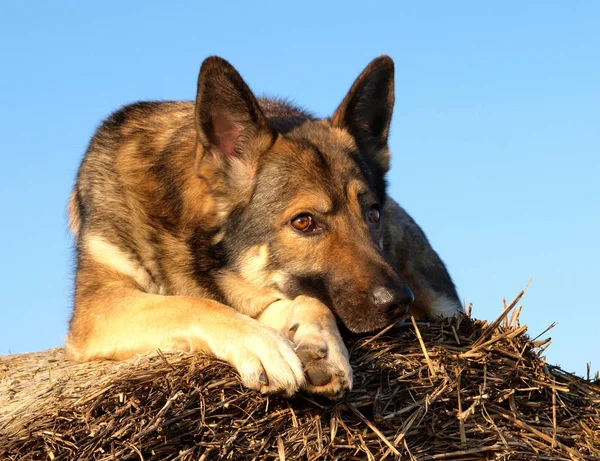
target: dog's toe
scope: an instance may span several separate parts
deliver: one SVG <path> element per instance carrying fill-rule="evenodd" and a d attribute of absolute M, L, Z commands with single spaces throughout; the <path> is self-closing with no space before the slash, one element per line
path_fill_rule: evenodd
<path fill-rule="evenodd" d="M 347 390 L 351 388 L 352 378 L 352 371 L 348 362 L 346 350 L 342 343 L 320 331 L 321 335 L 307 333 L 301 330 L 294 338 L 298 342 L 296 348 L 296 354 L 302 363 L 306 380 L 305 389 L 311 393 L 324 395 L 331 398 L 340 397 Z"/>
<path fill-rule="evenodd" d="M 327 384 L 331 381 L 333 377 L 329 371 L 322 364 L 318 364 L 314 365 L 311 364 L 311 366 L 307 367 L 305 371 L 308 381 L 314 386 L 322 386 Z"/>

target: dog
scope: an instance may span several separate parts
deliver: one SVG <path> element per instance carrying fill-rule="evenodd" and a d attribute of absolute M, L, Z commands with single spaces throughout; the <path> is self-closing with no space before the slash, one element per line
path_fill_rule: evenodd
<path fill-rule="evenodd" d="M 102 358 L 120 360 L 145 351 L 205 351 L 233 365 L 245 386 L 264 392 L 291 395 L 301 390 L 336 398 L 352 387 L 352 371 L 339 327 L 354 333 L 375 332 L 401 319 L 409 308 L 422 315 L 458 316 L 463 309 L 446 268 L 418 225 L 386 193 L 385 175 L 389 168 L 388 135 L 394 102 L 394 64 L 390 57 L 380 56 L 365 68 L 330 118 L 320 119 L 282 99 L 256 98 L 235 68 L 221 57 L 208 57 L 201 65 L 195 102 L 139 102 L 121 108 L 99 126 L 81 163 L 68 206 L 69 224 L 75 238 L 76 268 L 73 312 L 66 342 L 67 357 L 80 361 Z"/>

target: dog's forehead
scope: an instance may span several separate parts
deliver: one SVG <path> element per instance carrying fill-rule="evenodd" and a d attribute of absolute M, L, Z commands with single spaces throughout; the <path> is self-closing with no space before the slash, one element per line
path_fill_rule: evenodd
<path fill-rule="evenodd" d="M 351 178 L 361 177 L 361 170 L 356 161 L 356 155 L 358 148 L 354 139 L 347 131 L 333 126 L 329 120 L 308 121 L 285 135 L 285 148 L 292 163 L 310 167 L 301 169 L 317 175 L 323 174 L 330 179 L 347 183 Z"/>
<path fill-rule="evenodd" d="M 357 161 L 358 148 L 352 136 L 346 131 L 332 126 L 328 120 L 307 122 L 278 138 L 272 149 L 262 159 L 260 172 L 261 193 L 290 198 L 297 195 L 302 195 L 304 191 L 309 191 L 312 198 L 317 194 L 332 201 L 340 200 L 344 197 L 355 197 L 359 194 L 353 191 L 368 191 L 370 187 L 365 173 Z"/>
<path fill-rule="evenodd" d="M 313 145 L 323 152 L 330 154 L 340 153 L 345 155 L 358 149 L 353 137 L 344 129 L 332 126 L 330 120 L 319 120 L 317 121 L 309 121 L 299 126 L 289 133 L 289 138 L 292 139 L 302 140 Z"/>

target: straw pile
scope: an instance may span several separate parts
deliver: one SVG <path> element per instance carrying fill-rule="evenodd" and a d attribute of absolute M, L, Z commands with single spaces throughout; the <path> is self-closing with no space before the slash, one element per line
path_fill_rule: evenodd
<path fill-rule="evenodd" d="M 128 459 L 145 460 L 278 459 L 369 459 L 454 460 L 499 459 L 600 460 L 600 390 L 598 379 L 581 379 L 545 363 L 541 355 L 549 340 L 533 341 L 526 335 L 526 326 L 519 326 L 517 304 L 520 296 L 491 324 L 466 317 L 455 320 L 405 324 L 399 333 L 352 339 L 350 347 L 355 376 L 354 390 L 336 403 L 303 395 L 293 398 L 267 397 L 243 388 L 230 366 L 210 358 L 189 354 L 152 354 L 119 363 L 100 361 L 76 365 L 65 360 L 61 348 L 33 354 L 0 357 L 0 459 Z"/>

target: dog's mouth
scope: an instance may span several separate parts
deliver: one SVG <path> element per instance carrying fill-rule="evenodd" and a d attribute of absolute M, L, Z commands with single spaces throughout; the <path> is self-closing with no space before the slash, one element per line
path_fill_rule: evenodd
<path fill-rule="evenodd" d="M 387 334 L 391 334 L 404 325 L 410 323 L 411 313 L 406 313 L 400 317 L 382 324 L 363 328 L 350 328 L 340 317 L 336 315 L 338 327 L 343 338 L 350 339 L 356 339 L 366 337 L 378 338 Z"/>
<path fill-rule="evenodd" d="M 363 335 L 376 334 L 389 327 L 410 318 L 409 313 L 404 310 L 400 313 L 393 315 L 389 315 L 386 313 L 376 311 L 367 307 L 359 310 L 355 309 L 352 312 L 335 310 L 335 306 L 331 309 L 338 321 L 338 325 L 346 332 L 353 335 Z"/>

